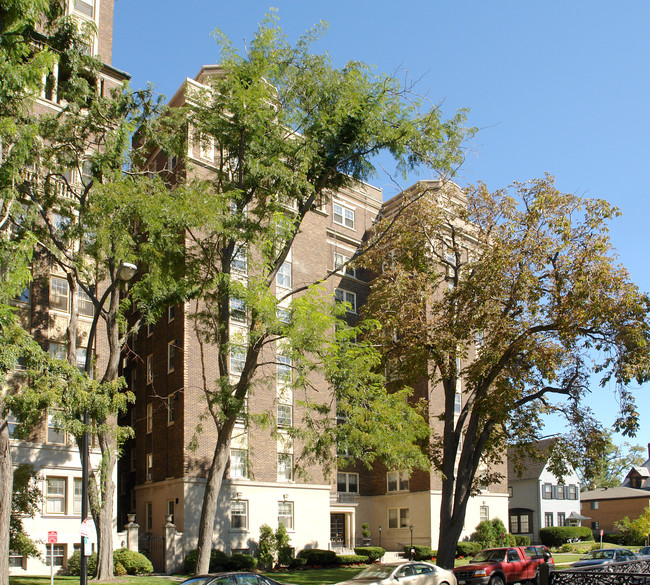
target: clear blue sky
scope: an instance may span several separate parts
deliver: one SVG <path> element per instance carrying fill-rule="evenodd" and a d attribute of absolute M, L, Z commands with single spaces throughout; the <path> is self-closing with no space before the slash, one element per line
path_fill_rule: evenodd
<path fill-rule="evenodd" d="M 611 236 L 622 261 L 642 290 L 650 290 L 646 248 L 650 205 L 650 75 L 650 3 L 645 0 L 610 1 L 600 0 L 546 0 L 542 2 L 491 0 L 423 0 L 398 2 L 382 0 L 267 0 L 212 1 L 116 0 L 113 65 L 132 74 L 132 85 L 137 88 L 149 82 L 170 98 L 186 77 L 194 77 L 202 65 L 219 62 L 218 48 L 210 33 L 218 27 L 239 47 L 252 38 L 258 24 L 271 6 L 277 7 L 281 25 L 291 41 L 321 19 L 330 23 L 329 33 L 314 48 L 331 54 L 336 66 L 351 60 L 362 60 L 384 73 L 405 72 L 418 81 L 418 90 L 450 114 L 458 108 L 470 108 L 468 123 L 481 129 L 470 145 L 467 161 L 455 180 L 462 186 L 482 180 L 492 189 L 552 173 L 560 190 L 588 197 L 603 197 L 620 208 L 623 214 L 612 226 Z M 617 407 L 611 392 L 596 391 L 590 404 L 607 425 L 612 424 Z M 650 424 L 650 398 L 647 386 L 636 392 L 643 422 Z M 386 199 L 396 193 L 384 176 L 373 182 L 383 187 Z M 634 441 L 645 445 L 650 439 L 646 426 Z"/>

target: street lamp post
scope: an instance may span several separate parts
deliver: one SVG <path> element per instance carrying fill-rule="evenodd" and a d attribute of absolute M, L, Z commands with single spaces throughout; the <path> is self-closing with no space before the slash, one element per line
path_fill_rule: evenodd
<path fill-rule="evenodd" d="M 413 546 L 413 525 L 411 525 L 409 526 L 410 530 L 410 551 L 409 560 L 413 560 L 413 555 L 414 551 Z"/>
<path fill-rule="evenodd" d="M 84 370 L 87 376 L 91 378 L 92 363 L 91 354 L 98 320 L 104 305 L 110 293 L 114 291 L 120 283 L 130 281 L 137 271 L 137 267 L 132 263 L 121 262 L 117 269 L 115 280 L 109 285 L 99 301 L 95 310 L 88 336 Z M 88 413 L 86 408 L 83 415 L 84 429 L 82 437 L 82 452 L 81 456 L 82 478 L 82 488 L 81 519 L 82 523 L 87 519 L 88 513 L 89 454 L 88 449 L 89 437 L 86 429 L 88 422 Z M 87 536 L 82 534 L 80 544 L 80 585 L 87 585 L 88 562 L 86 552 L 86 546 Z"/>
<path fill-rule="evenodd" d="M 379 534 L 379 547 L 381 547 L 382 543 L 382 525 L 380 525 L 378 526 Z"/>

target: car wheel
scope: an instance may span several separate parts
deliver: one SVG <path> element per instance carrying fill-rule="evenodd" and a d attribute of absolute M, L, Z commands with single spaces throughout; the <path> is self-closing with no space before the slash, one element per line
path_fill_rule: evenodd
<path fill-rule="evenodd" d="M 540 581 L 540 579 L 539 570 L 537 570 L 533 579 L 530 580 L 531 585 L 539 585 Z"/>
<path fill-rule="evenodd" d="M 500 576 L 494 576 L 489 580 L 489 585 L 505 585 L 505 583 L 504 579 Z"/>

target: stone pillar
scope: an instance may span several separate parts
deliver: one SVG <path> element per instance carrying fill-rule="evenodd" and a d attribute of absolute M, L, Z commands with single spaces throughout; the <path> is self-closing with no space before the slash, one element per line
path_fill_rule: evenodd
<path fill-rule="evenodd" d="M 166 522 L 163 528 L 165 537 L 164 545 L 165 553 L 165 572 L 167 575 L 171 575 L 179 571 L 182 563 L 182 560 L 180 552 L 180 542 L 179 535 L 174 524 L 172 522 L 172 515 L 166 515 L 165 518 Z"/>
<path fill-rule="evenodd" d="M 135 514 L 127 514 L 128 523 L 124 527 L 127 534 L 127 548 L 132 551 L 139 552 L 138 537 L 139 539 L 139 525 L 135 521 Z"/>

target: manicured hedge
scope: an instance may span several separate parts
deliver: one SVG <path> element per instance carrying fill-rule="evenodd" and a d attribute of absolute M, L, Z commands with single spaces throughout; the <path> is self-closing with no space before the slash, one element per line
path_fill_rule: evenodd
<path fill-rule="evenodd" d="M 530 537 L 522 535 L 514 535 L 515 537 L 516 546 L 528 546 L 531 544 Z"/>
<path fill-rule="evenodd" d="M 480 543 L 472 541 L 461 541 L 457 543 L 456 552 L 456 557 L 462 557 L 473 556 L 481 550 L 482 550 Z"/>
<path fill-rule="evenodd" d="M 357 555 L 368 556 L 368 563 L 373 563 L 382 557 L 383 557 L 386 551 L 382 547 L 374 546 L 362 546 L 360 547 L 355 547 L 354 550 L 355 554 Z"/>
<path fill-rule="evenodd" d="M 122 549 L 115 550 L 113 555 L 114 561 L 114 565 L 121 564 L 129 575 L 140 575 L 153 573 L 153 566 L 150 560 L 142 554 L 126 548 L 120 548 Z"/>
<path fill-rule="evenodd" d="M 403 551 L 405 557 L 410 558 L 411 554 L 411 548 L 413 551 L 412 560 L 421 561 L 425 560 L 429 560 L 438 553 L 427 546 L 417 545 L 413 545 L 413 547 L 408 546 L 404 546 Z"/>
<path fill-rule="evenodd" d="M 335 552 L 330 550 L 314 549 L 304 549 L 299 553 L 299 557 L 304 558 L 306 566 L 319 566 L 323 567 L 332 566 L 336 566 L 340 563 Z"/>
<path fill-rule="evenodd" d="M 217 549 L 212 549 L 210 557 L 209 570 L 210 573 L 222 571 L 227 571 L 232 569 L 232 562 L 230 556 L 223 552 Z M 184 560 L 184 569 L 185 573 L 195 573 L 198 556 L 198 550 L 194 549 L 187 554 Z"/>
<path fill-rule="evenodd" d="M 358 555 L 337 555 L 339 564 L 343 565 L 347 565 L 366 564 L 369 562 L 369 557 L 362 555 Z"/>
<path fill-rule="evenodd" d="M 540 529 L 540 542 L 548 547 L 558 547 L 570 540 L 577 539 L 581 541 L 586 541 L 593 540 L 593 535 L 591 529 L 585 526 L 555 526 Z"/>
<path fill-rule="evenodd" d="M 230 557 L 230 570 L 239 571 L 252 571 L 256 569 L 259 560 L 252 555 L 241 553 L 233 553 Z"/>

